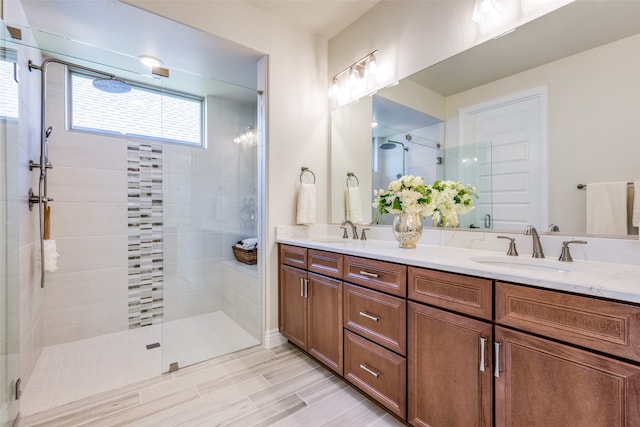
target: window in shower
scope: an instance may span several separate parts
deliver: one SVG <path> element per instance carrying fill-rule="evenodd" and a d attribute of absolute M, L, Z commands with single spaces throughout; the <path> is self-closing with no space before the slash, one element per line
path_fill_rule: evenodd
<path fill-rule="evenodd" d="M 101 92 L 92 85 L 94 77 L 71 71 L 69 89 L 70 125 L 71 129 L 129 136 L 205 147 L 203 119 L 205 107 L 204 98 L 130 83 L 131 92 L 113 94 Z"/>
<path fill-rule="evenodd" d="M 18 84 L 15 77 L 16 65 L 16 58 L 10 58 L 9 50 L 0 51 L 0 93 L 4 94 L 0 98 L 0 119 L 18 119 Z"/>

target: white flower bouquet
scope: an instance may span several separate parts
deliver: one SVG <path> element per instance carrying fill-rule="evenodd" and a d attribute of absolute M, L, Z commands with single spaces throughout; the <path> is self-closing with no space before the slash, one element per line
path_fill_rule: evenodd
<path fill-rule="evenodd" d="M 475 188 L 470 185 L 465 185 L 455 181 L 444 181 L 436 180 L 433 184 L 425 185 L 421 176 L 403 176 L 391 182 L 386 190 L 381 189 L 374 192 L 375 200 L 372 206 L 377 209 L 378 214 L 393 213 L 391 214 L 414 213 L 424 217 L 430 216 L 436 221 L 454 225 L 458 225 L 458 215 L 467 213 L 474 209 L 473 197 L 478 198 Z"/>
<path fill-rule="evenodd" d="M 391 213 L 393 214 L 412 213 L 419 214 L 422 218 L 432 214 L 430 192 L 429 188 L 424 183 L 422 177 L 407 176 L 403 176 L 398 179 L 391 182 L 386 190 L 381 189 L 374 191 L 375 201 L 373 204 L 379 214 Z"/>

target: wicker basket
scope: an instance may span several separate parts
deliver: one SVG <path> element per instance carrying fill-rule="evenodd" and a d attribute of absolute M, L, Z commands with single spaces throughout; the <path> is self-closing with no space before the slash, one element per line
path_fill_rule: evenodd
<path fill-rule="evenodd" d="M 249 250 L 243 249 L 232 245 L 232 249 L 235 257 L 239 262 L 247 264 L 252 265 L 257 263 L 257 248 Z"/>

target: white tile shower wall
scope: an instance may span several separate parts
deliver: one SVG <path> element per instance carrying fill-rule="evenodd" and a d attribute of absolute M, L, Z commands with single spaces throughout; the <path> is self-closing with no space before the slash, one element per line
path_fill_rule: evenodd
<path fill-rule="evenodd" d="M 78 132 L 67 131 L 65 117 L 65 68 L 57 63 L 48 66 L 47 120 L 55 129 L 50 138 L 49 156 L 55 167 L 49 171 L 49 195 L 55 199 L 51 206 L 51 237 L 56 240 L 59 254 L 57 272 L 47 274 L 44 304 L 44 345 L 53 345 L 126 330 L 128 326 L 127 259 L 127 141 L 121 138 Z"/>

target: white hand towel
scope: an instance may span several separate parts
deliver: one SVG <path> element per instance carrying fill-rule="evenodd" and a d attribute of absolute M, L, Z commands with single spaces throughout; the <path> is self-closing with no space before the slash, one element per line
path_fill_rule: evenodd
<path fill-rule="evenodd" d="M 360 194 L 359 187 L 357 186 L 353 187 L 347 186 L 345 191 L 346 205 L 346 219 L 351 221 L 354 224 L 363 222 L 363 217 Z"/>
<path fill-rule="evenodd" d="M 635 181 L 633 184 L 633 190 L 634 198 L 633 209 L 632 224 L 635 228 L 640 226 L 640 181 Z"/>
<path fill-rule="evenodd" d="M 58 270 L 57 259 L 60 255 L 57 251 L 56 240 L 44 240 L 43 244 L 44 254 L 40 254 L 40 246 L 36 244 L 35 255 L 35 261 L 39 266 L 41 262 L 41 256 L 45 255 L 44 256 L 44 268 L 45 272 L 54 272 Z"/>
<path fill-rule="evenodd" d="M 297 224 L 304 225 L 314 224 L 316 219 L 316 191 L 315 184 L 307 183 L 301 183 L 298 193 L 297 208 L 297 216 L 296 220 Z"/>
<path fill-rule="evenodd" d="M 590 183 L 587 184 L 586 195 L 586 215 L 587 233 L 608 234 L 627 234 L 627 183 L 626 182 Z"/>

